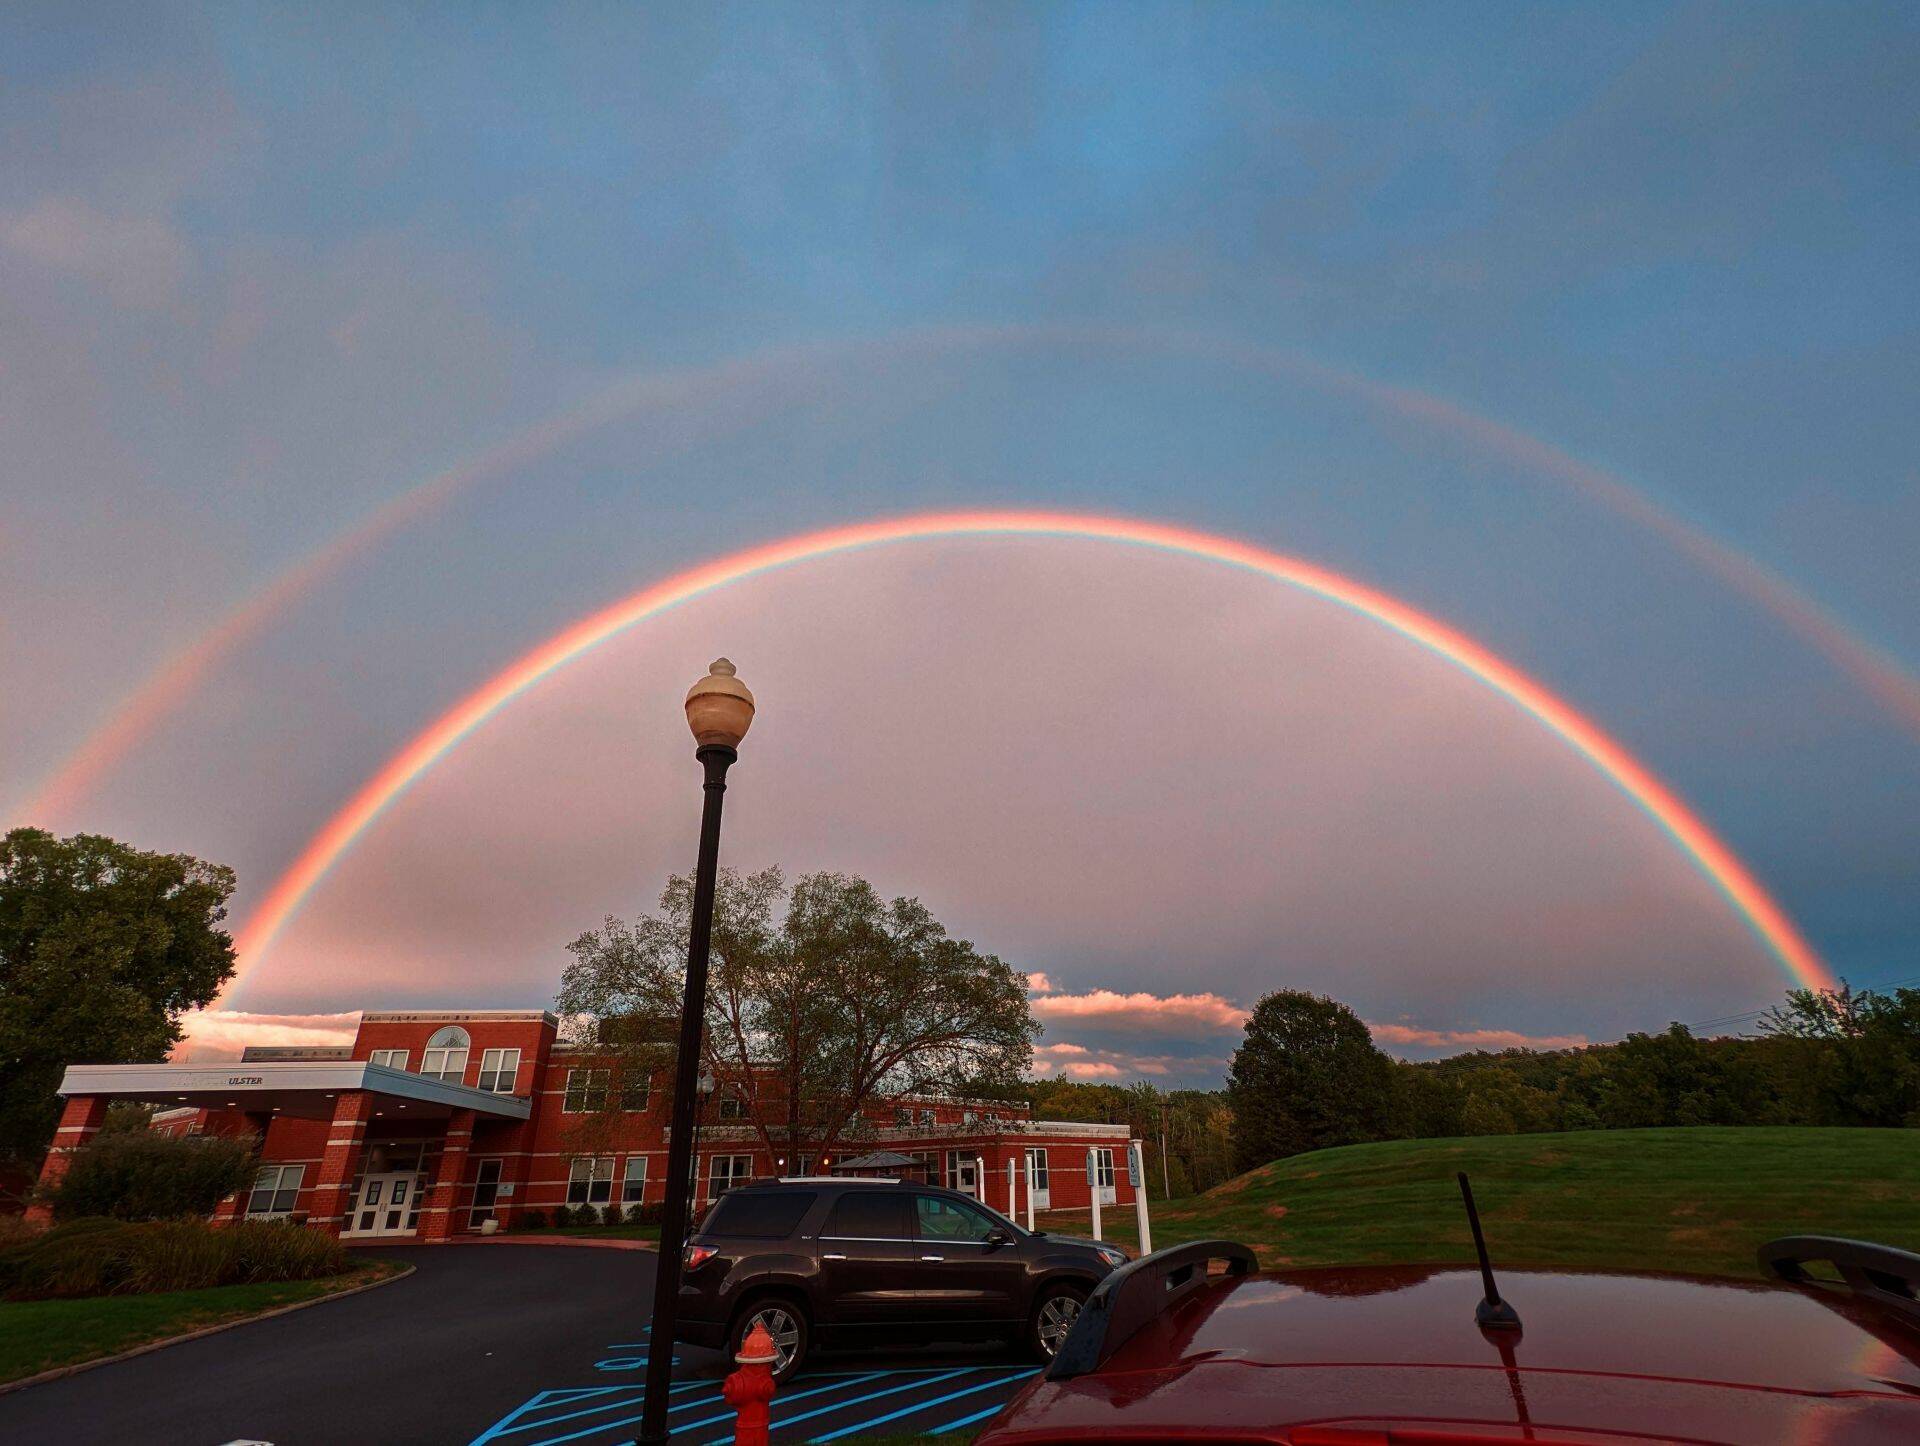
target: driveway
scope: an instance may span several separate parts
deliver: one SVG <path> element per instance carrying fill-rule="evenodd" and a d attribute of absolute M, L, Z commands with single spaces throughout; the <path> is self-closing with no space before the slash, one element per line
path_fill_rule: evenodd
<path fill-rule="evenodd" d="M 415 1275 L 373 1290 L 0 1397 L 0 1442 L 216 1446 L 241 1440 L 291 1446 L 393 1443 L 403 1446 L 541 1446 L 612 1446 L 632 1440 L 638 1427 L 655 1256 L 649 1252 L 497 1244 L 386 1248 L 372 1252 L 417 1266 Z M 775 1441 L 797 1441 L 976 1424 L 1018 1389 L 1033 1369 L 1003 1349 L 824 1356 L 775 1398 Z M 675 1366 L 672 1423 L 676 1442 L 729 1440 L 733 1416 L 718 1396 L 725 1363 L 718 1353 L 683 1347 Z"/>

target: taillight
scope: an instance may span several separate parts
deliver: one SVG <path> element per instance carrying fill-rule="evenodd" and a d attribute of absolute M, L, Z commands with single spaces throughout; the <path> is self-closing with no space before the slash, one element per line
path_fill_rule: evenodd
<path fill-rule="evenodd" d="M 717 1253 L 714 1247 L 695 1244 L 687 1244 L 684 1250 L 683 1267 L 687 1272 L 697 1268 Z"/>

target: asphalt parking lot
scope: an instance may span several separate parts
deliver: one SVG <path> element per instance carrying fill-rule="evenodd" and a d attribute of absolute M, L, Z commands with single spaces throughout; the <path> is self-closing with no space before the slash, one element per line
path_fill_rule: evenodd
<path fill-rule="evenodd" d="M 237 1441 L 310 1446 L 377 1441 L 468 1446 L 611 1446 L 632 1440 L 638 1429 L 648 1345 L 653 1255 L 649 1252 L 491 1244 L 387 1249 L 376 1252 L 415 1265 L 415 1275 L 385 1287 L 0 1396 L 0 1441 L 42 1443 L 154 1443 L 160 1446 L 218 1446 Z M 970 1349 L 822 1356 L 774 1399 L 773 1439 L 784 1442 L 851 1439 L 861 1434 L 968 1429 L 982 1423 L 1032 1375 L 1033 1366 L 1008 1350 Z M 676 1358 L 670 1419 L 677 1442 L 730 1442 L 733 1415 L 719 1395 L 726 1364 L 718 1353 L 688 1347 Z"/>

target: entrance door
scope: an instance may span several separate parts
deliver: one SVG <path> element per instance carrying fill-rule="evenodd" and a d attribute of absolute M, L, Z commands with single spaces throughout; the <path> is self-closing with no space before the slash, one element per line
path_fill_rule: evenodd
<path fill-rule="evenodd" d="M 1044 1211 L 1050 1209 L 1050 1173 L 1047 1152 L 1044 1147 L 1031 1147 L 1025 1150 L 1027 1178 L 1026 1183 L 1034 1211 Z"/>
<path fill-rule="evenodd" d="M 405 1171 L 365 1175 L 342 1233 L 347 1235 L 373 1237 L 412 1235 L 418 1228 L 419 1205 L 419 1172 Z"/>

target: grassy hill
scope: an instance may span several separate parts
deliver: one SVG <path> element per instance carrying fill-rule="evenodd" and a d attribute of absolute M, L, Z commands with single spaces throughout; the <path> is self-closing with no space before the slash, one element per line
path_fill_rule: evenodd
<path fill-rule="evenodd" d="M 1468 1172 L 1496 1263 L 1668 1270 L 1752 1277 L 1757 1244 L 1785 1233 L 1818 1233 L 1858 1237 L 1920 1252 L 1920 1130 L 1702 1127 L 1400 1141 L 1330 1149 L 1276 1161 L 1197 1196 L 1152 1205 L 1154 1245 L 1218 1236 L 1244 1241 L 1271 1267 L 1359 1263 L 1471 1262 L 1473 1246 L 1453 1175 Z M 1133 1211 L 1106 1210 L 1103 1235 L 1134 1245 Z"/>

